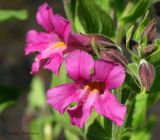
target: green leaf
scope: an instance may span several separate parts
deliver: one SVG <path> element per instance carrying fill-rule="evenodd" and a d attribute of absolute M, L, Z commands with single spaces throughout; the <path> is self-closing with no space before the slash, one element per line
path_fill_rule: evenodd
<path fill-rule="evenodd" d="M 110 6 L 112 10 L 113 8 L 116 15 L 118 19 L 119 17 L 120 19 L 120 15 L 121 16 L 123 11 L 124 11 L 126 5 L 126 1 L 124 0 L 109 0 L 110 2 Z M 108 0 L 106 0 L 106 1 L 107 1 Z"/>
<path fill-rule="evenodd" d="M 149 132 L 145 132 L 144 130 L 142 131 L 137 131 L 132 133 L 130 140 L 150 140 L 151 136 Z"/>
<path fill-rule="evenodd" d="M 8 101 L 6 102 L 0 103 L 0 113 L 1 113 L 6 109 L 11 106 L 15 105 L 16 102 L 14 101 Z"/>
<path fill-rule="evenodd" d="M 35 108 L 40 108 L 44 107 L 46 103 L 45 94 L 44 86 L 42 80 L 37 76 L 35 76 L 32 80 L 31 86 L 31 90 L 28 97 L 29 107 L 30 108 L 34 109 Z"/>
<path fill-rule="evenodd" d="M 149 21 L 148 18 L 149 11 L 147 11 L 144 18 L 143 19 L 139 24 L 137 29 L 133 37 L 133 41 L 134 40 L 140 43 L 141 41 L 141 37 L 143 32 Z"/>
<path fill-rule="evenodd" d="M 145 128 L 146 115 L 147 103 L 148 98 L 148 94 L 139 94 L 136 96 L 135 103 L 133 118 L 132 125 L 133 129 L 135 129 L 135 130 L 140 128 L 141 129 Z"/>
<path fill-rule="evenodd" d="M 129 92 L 132 92 L 136 94 L 136 93 L 140 92 L 140 81 L 138 71 L 138 65 L 135 63 L 132 63 L 128 64 L 128 73 L 126 75 L 124 86 L 124 87 L 129 88 L 127 89 L 131 91 Z"/>
<path fill-rule="evenodd" d="M 114 32 L 114 26 L 112 18 L 98 5 L 93 1 L 91 0 L 77 0 L 76 7 L 76 12 L 75 17 L 76 23 L 74 23 L 76 29 L 79 33 L 79 29 L 80 25 L 82 26 L 81 29 L 84 29 L 85 33 L 97 33 L 109 36 L 113 36 Z M 78 25 L 78 27 L 77 28 L 77 23 L 80 22 Z"/>
<path fill-rule="evenodd" d="M 39 117 L 31 121 L 31 123 L 29 125 L 29 132 L 32 132 L 34 134 L 29 136 L 31 136 L 31 140 L 44 140 L 44 132 L 43 131 L 45 122 L 47 121 L 47 118 L 43 116 L 44 117 Z"/>
<path fill-rule="evenodd" d="M 111 121 L 107 119 L 102 116 L 98 116 L 96 119 L 95 116 L 96 118 L 95 114 L 93 118 L 91 118 L 90 125 L 88 125 L 87 130 L 85 130 L 86 132 L 85 133 L 87 140 L 109 140 L 111 139 L 112 129 L 112 123 Z"/>
<path fill-rule="evenodd" d="M 93 112 L 85 124 L 85 133 L 87 133 L 89 126 L 92 125 L 92 124 L 98 116 L 99 115 L 95 112 Z"/>
<path fill-rule="evenodd" d="M 15 18 L 21 20 L 26 20 L 28 16 L 28 14 L 26 10 L 21 10 L 17 11 L 15 10 L 0 10 L 0 22 L 13 18 Z"/>
<path fill-rule="evenodd" d="M 149 60 L 147 61 L 153 64 L 159 63 L 160 61 L 160 46 L 158 49 L 149 56 L 148 57 L 147 59 Z"/>
<path fill-rule="evenodd" d="M 55 139 L 59 138 L 57 137 L 60 136 L 62 130 L 62 126 L 59 122 L 55 122 L 54 126 L 52 123 L 53 126 L 52 131 L 52 135 L 54 139 Z M 53 117 L 53 116 L 52 115 L 52 117 Z"/>
<path fill-rule="evenodd" d="M 20 89 L 12 86 L 0 86 L 0 113 L 1 113 L 6 109 L 16 104 L 16 100 L 17 101 L 20 94 Z"/>
<path fill-rule="evenodd" d="M 133 76 L 134 76 L 139 80 L 140 80 L 139 77 L 139 71 L 138 73 L 139 66 L 135 63 L 130 63 L 128 66 L 129 71 L 131 72 Z"/>
<path fill-rule="evenodd" d="M 111 9 L 110 2 L 111 1 L 105 0 L 95 0 L 95 3 L 102 9 L 107 12 Z"/>
<path fill-rule="evenodd" d="M 159 40 L 155 40 L 154 44 L 156 49 L 158 50 L 156 50 L 151 54 L 147 57 L 147 61 L 152 64 L 154 65 L 155 71 L 155 79 L 153 84 L 150 90 L 150 98 L 149 102 L 150 100 L 150 105 L 151 105 L 156 101 L 160 99 L 159 93 L 160 89 L 159 82 L 160 84 L 160 71 L 159 73 L 160 67 L 160 54 L 159 56 L 160 52 L 160 42 Z"/>
<path fill-rule="evenodd" d="M 133 33 L 134 26 L 132 25 L 128 30 L 126 34 L 126 47 L 129 51 L 130 50 L 130 46 L 128 45 L 130 45 L 130 41 L 132 36 L 132 31 Z"/>
<path fill-rule="evenodd" d="M 69 140 L 79 140 L 79 137 L 73 134 L 69 131 L 68 130 L 64 130 L 64 134 L 66 139 Z"/>
<path fill-rule="evenodd" d="M 69 78 L 67 76 L 66 70 L 64 65 L 62 65 L 60 69 L 59 75 L 54 75 L 53 73 L 53 77 L 51 83 L 51 87 L 56 86 L 60 84 L 61 84 L 65 83 L 69 81 Z"/>
<path fill-rule="evenodd" d="M 60 125 L 65 129 L 69 131 L 74 135 L 76 135 L 81 136 L 79 135 L 83 136 L 81 129 L 77 128 L 77 127 L 72 125 L 70 121 L 70 119 L 67 113 L 66 113 L 62 116 L 57 112 L 55 110 L 53 117 L 54 117 L 54 121 L 60 123 L 58 124 L 62 124 Z"/>
<path fill-rule="evenodd" d="M 126 9 L 125 9 L 121 18 L 122 21 L 127 22 L 132 22 L 134 21 L 146 12 L 148 8 L 151 3 L 150 0 L 138 0 L 140 1 L 136 1 L 130 2 L 128 3 Z"/>

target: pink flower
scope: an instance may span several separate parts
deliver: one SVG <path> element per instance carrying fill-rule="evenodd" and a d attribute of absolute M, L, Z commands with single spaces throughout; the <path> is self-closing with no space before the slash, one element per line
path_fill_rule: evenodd
<path fill-rule="evenodd" d="M 66 83 L 48 90 L 47 95 L 48 102 L 51 106 L 62 114 L 64 113 L 66 109 L 70 116 L 72 124 L 82 128 L 85 122 L 91 114 L 92 109 L 95 109 L 96 112 L 108 118 L 113 121 L 116 125 L 120 126 L 123 124 L 126 112 L 126 107 L 120 104 L 114 95 L 110 91 L 121 86 L 125 78 L 125 72 L 123 68 L 120 64 L 116 64 L 112 62 L 102 60 L 98 60 L 94 61 L 91 55 L 86 52 L 79 50 L 75 50 L 69 54 L 66 58 L 66 67 L 69 77 L 75 82 L 71 83 Z M 71 108 L 67 109 L 67 107 L 73 102 L 77 102 L 78 104 Z"/>
<path fill-rule="evenodd" d="M 59 68 L 63 61 L 63 52 L 67 47 L 67 45 L 68 37 L 71 31 L 70 23 L 61 16 L 53 13 L 51 7 L 49 7 L 47 3 L 45 3 L 39 7 L 36 17 L 36 19 L 39 25 L 40 25 L 47 31 L 45 32 L 38 32 L 34 30 L 29 31 L 27 34 L 26 40 L 27 44 L 25 50 L 25 54 L 27 55 L 34 52 L 39 52 L 39 53 L 36 57 L 34 62 L 32 66 L 32 73 L 37 73 L 41 66 L 52 71 L 57 74 L 58 74 Z"/>
<path fill-rule="evenodd" d="M 39 7 L 36 17 L 38 24 L 42 26 L 45 30 L 45 32 L 38 32 L 34 30 L 30 30 L 27 34 L 26 39 L 26 43 L 25 54 L 27 55 L 34 52 L 38 52 L 38 53 L 32 66 L 32 72 L 33 74 L 38 72 L 41 67 L 43 67 L 50 70 L 56 74 L 58 74 L 59 70 L 60 67 L 64 60 L 64 55 L 67 53 L 72 51 L 76 49 L 80 49 L 88 51 L 91 51 L 91 40 L 94 36 L 96 40 L 96 41 L 102 44 L 107 45 L 112 45 L 112 42 L 110 41 L 106 38 L 102 36 L 98 35 L 92 35 L 76 34 L 71 32 L 71 26 L 69 21 L 65 19 L 60 15 L 56 14 L 54 14 L 51 8 L 52 7 L 49 7 L 47 3 L 45 3 Z"/>

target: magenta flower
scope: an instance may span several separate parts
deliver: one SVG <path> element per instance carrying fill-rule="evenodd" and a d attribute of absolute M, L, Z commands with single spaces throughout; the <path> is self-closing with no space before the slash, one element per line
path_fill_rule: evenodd
<path fill-rule="evenodd" d="M 45 3 L 39 7 L 36 17 L 38 24 L 42 26 L 45 30 L 45 32 L 38 32 L 34 30 L 29 31 L 27 34 L 26 39 L 26 43 L 25 54 L 27 55 L 34 52 L 38 52 L 38 53 L 32 66 L 32 72 L 33 74 L 39 71 L 40 68 L 43 67 L 50 70 L 56 74 L 58 74 L 60 66 L 64 60 L 64 55 L 76 49 L 80 49 L 88 51 L 91 51 L 91 41 L 93 37 L 95 38 L 97 42 L 102 43 L 100 44 L 109 45 L 113 43 L 107 40 L 109 39 L 99 35 L 88 35 L 72 33 L 71 30 L 71 26 L 69 21 L 65 19 L 61 16 L 57 14 L 54 14 L 51 8 L 52 7 L 49 7 L 47 3 Z"/>
<path fill-rule="evenodd" d="M 126 112 L 126 107 L 120 104 L 116 98 L 111 92 L 111 89 L 115 89 L 122 85 L 125 78 L 125 72 L 123 68 L 120 64 L 116 64 L 112 62 L 102 60 L 98 60 L 94 61 L 91 55 L 86 52 L 79 50 L 75 50 L 69 54 L 66 58 L 66 67 L 69 77 L 75 82 L 71 83 L 66 83 L 48 90 L 47 95 L 48 102 L 51 106 L 62 114 L 64 113 L 66 109 L 70 116 L 72 124 L 82 128 L 85 122 L 91 114 L 92 109 L 95 109 L 96 112 L 108 118 L 113 121 L 116 125 L 120 126 L 123 124 Z M 78 104 L 71 108 L 67 109 L 67 107 L 73 102 L 77 102 Z"/>
<path fill-rule="evenodd" d="M 45 3 L 39 7 L 36 17 L 36 19 L 39 25 L 40 25 L 47 31 L 45 32 L 38 32 L 34 30 L 29 31 L 27 34 L 26 40 L 27 44 L 25 50 L 25 54 L 27 55 L 33 52 L 39 52 L 39 53 L 36 57 L 34 62 L 32 66 L 32 73 L 37 73 L 41 66 L 52 71 L 57 74 L 60 66 L 63 61 L 63 52 L 67 47 L 68 37 L 71 31 L 70 23 L 61 16 L 57 14 L 53 14 L 51 7 L 49 7 L 47 3 Z"/>

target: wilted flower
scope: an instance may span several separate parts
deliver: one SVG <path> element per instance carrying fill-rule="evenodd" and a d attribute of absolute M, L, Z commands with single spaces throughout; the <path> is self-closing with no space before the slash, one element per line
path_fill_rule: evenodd
<path fill-rule="evenodd" d="M 66 109 L 70 116 L 72 124 L 77 126 L 81 128 L 92 112 L 92 108 L 94 108 L 96 112 L 108 118 L 113 121 L 116 125 L 120 126 L 123 124 L 126 112 L 126 107 L 120 104 L 116 98 L 111 92 L 111 89 L 115 89 L 122 85 L 125 78 L 125 72 L 123 68 L 120 64 L 116 64 L 112 62 L 103 60 L 98 60 L 94 61 L 91 55 L 86 52 L 79 50 L 75 50 L 69 54 L 66 58 L 66 69 L 69 76 L 74 82 L 70 83 L 63 84 L 53 88 L 48 91 L 47 94 L 48 103 L 54 108 L 62 114 L 64 113 Z M 71 108 L 67 109 L 67 107 L 73 102 L 77 102 L 77 105 Z"/>

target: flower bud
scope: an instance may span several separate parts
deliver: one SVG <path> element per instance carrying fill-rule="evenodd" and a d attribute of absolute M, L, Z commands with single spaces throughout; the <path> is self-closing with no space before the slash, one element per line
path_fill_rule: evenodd
<path fill-rule="evenodd" d="M 154 67 L 153 65 L 148 63 L 147 61 L 143 59 L 144 60 L 141 60 L 139 67 L 139 74 L 141 82 L 141 83 L 145 88 L 146 91 L 149 91 L 154 81 L 155 76 L 155 72 Z"/>
<path fill-rule="evenodd" d="M 106 50 L 102 50 L 100 51 L 100 55 L 101 59 L 107 60 L 110 61 L 114 61 L 114 62 L 122 64 L 125 68 L 128 63 L 128 61 L 124 55 L 119 51 L 115 49 L 108 49 Z"/>
<path fill-rule="evenodd" d="M 154 46 L 154 44 L 150 44 L 145 48 L 144 49 L 144 55 L 147 56 L 154 52 L 156 49 Z"/>
<path fill-rule="evenodd" d="M 149 43 L 153 43 L 154 40 L 156 36 L 156 26 L 157 22 L 155 18 L 151 20 L 145 29 L 142 35 L 143 37 L 146 36 L 147 38 L 147 42 Z"/>

